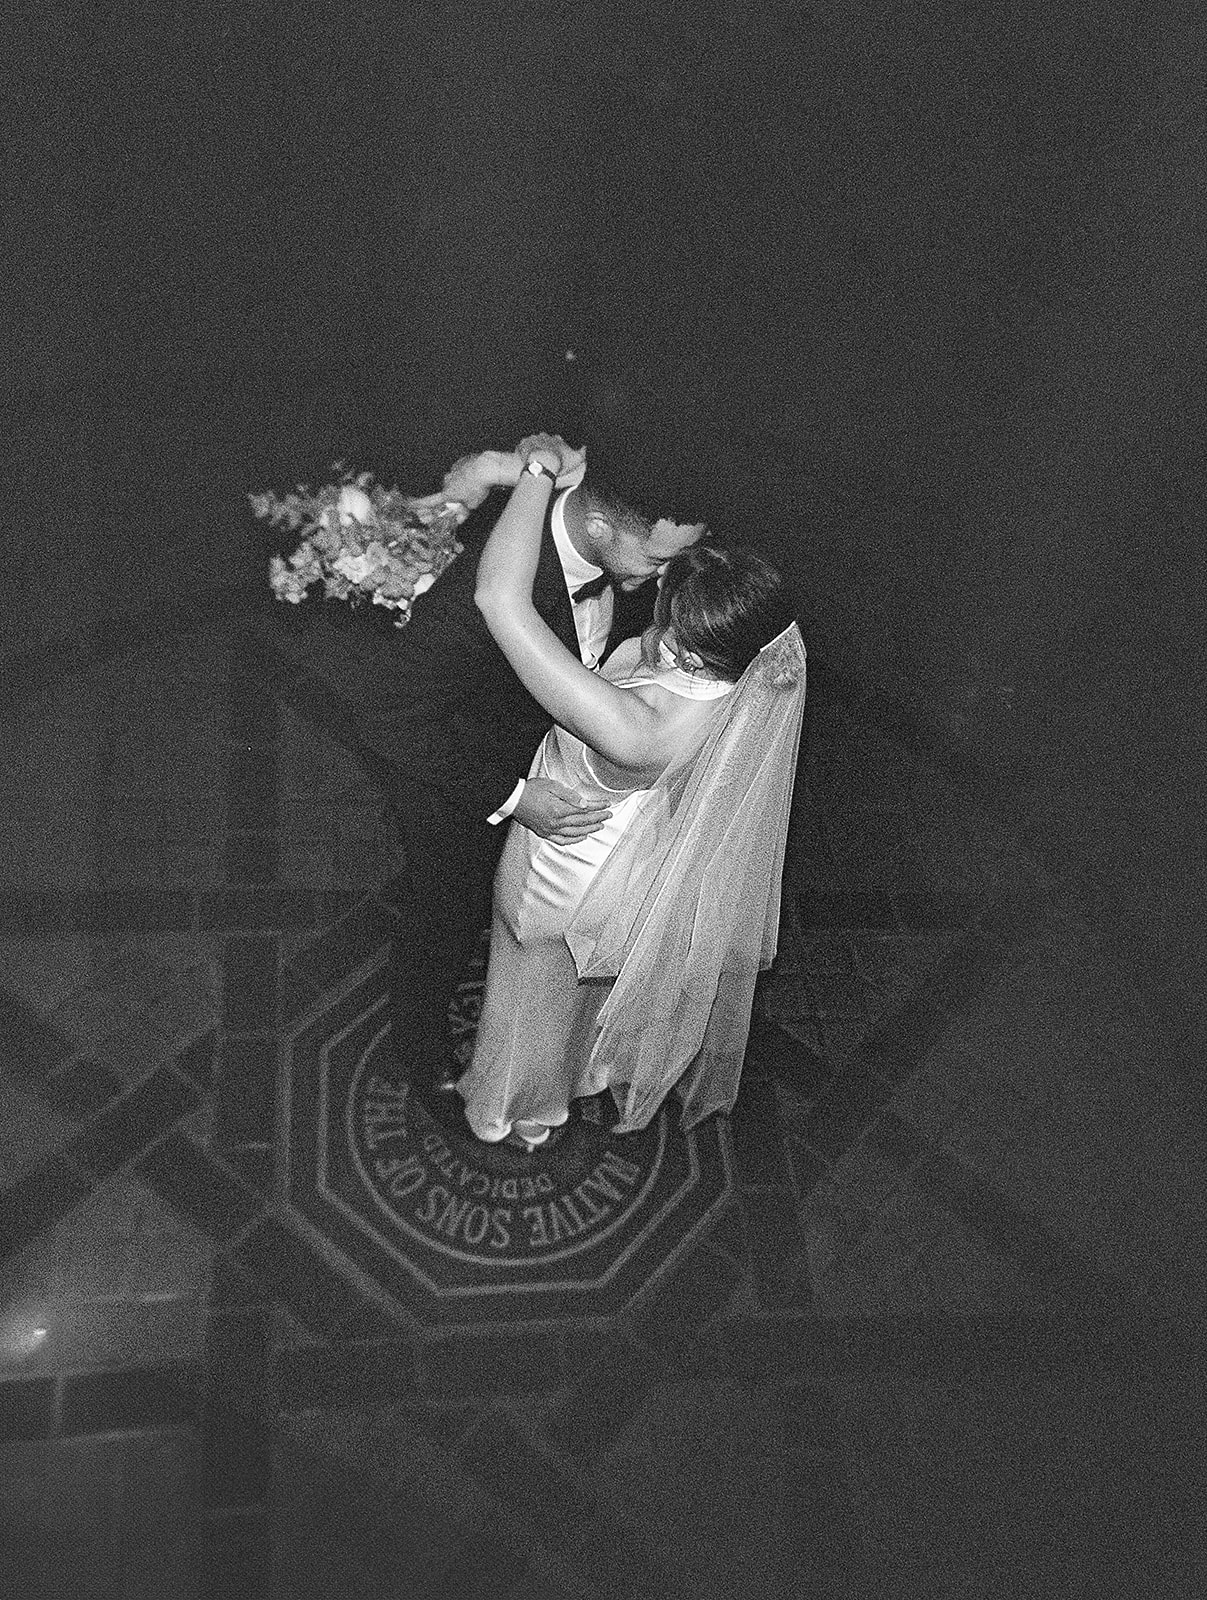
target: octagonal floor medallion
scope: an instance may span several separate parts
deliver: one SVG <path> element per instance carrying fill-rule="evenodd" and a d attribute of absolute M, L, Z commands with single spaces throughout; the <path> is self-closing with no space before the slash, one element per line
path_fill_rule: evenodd
<path fill-rule="evenodd" d="M 328 994 L 288 1047 L 283 1095 L 287 1205 L 301 1224 L 341 1264 L 371 1283 L 396 1313 L 423 1323 L 463 1323 L 609 1317 L 618 1313 L 700 1232 L 727 1201 L 732 1188 L 727 1125 L 717 1117 L 684 1134 L 673 1099 L 641 1134 L 614 1135 L 606 1097 L 579 1104 L 568 1126 L 547 1146 L 532 1152 L 477 1141 L 464 1123 L 459 1096 L 429 1094 L 392 1055 L 384 951 L 380 960 L 338 993 Z M 467 1061 L 483 985 L 480 959 L 469 970 L 450 1014 L 451 1045 Z"/>

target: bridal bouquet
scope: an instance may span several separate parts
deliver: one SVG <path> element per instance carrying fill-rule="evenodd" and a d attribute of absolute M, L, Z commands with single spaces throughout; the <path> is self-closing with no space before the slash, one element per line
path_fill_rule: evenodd
<path fill-rule="evenodd" d="M 463 549 L 454 534 L 469 512 L 464 504 L 427 497 L 420 501 L 374 483 L 370 473 L 353 475 L 338 462 L 339 480 L 314 490 L 300 484 L 294 492 L 280 497 L 270 492 L 249 496 L 253 513 L 273 527 L 301 535 L 301 541 L 289 557 L 271 556 L 268 579 L 277 598 L 298 605 L 312 586 L 322 581 L 325 595 L 358 603 L 366 599 L 395 613 L 396 627 L 408 622 L 412 605 Z"/>

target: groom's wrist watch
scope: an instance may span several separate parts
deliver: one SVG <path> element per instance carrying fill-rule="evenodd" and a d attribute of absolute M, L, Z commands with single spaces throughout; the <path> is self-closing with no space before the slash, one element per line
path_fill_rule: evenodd
<path fill-rule="evenodd" d="M 543 463 L 531 458 L 525 465 L 523 471 L 535 477 L 544 477 L 548 478 L 552 486 L 556 486 L 557 474 Z"/>

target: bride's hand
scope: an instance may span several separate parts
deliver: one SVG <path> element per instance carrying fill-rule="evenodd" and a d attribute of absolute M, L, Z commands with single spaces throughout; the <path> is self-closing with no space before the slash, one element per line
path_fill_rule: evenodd
<path fill-rule="evenodd" d="M 539 433 L 520 440 L 516 453 L 524 464 L 534 459 L 554 471 L 559 481 L 573 473 L 581 473 L 585 467 L 586 451 L 584 447 L 574 448 L 559 436 L 546 433 Z"/>

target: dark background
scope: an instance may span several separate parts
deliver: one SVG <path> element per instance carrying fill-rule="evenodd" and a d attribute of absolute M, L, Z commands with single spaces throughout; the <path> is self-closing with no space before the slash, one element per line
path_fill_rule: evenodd
<path fill-rule="evenodd" d="M 4 618 L 9 653 L 73 647 L 134 613 L 171 618 L 205 587 L 255 574 L 246 490 L 322 478 L 337 455 L 414 489 L 431 487 L 453 454 L 545 425 L 581 436 L 623 484 L 773 542 L 801 582 L 818 694 L 838 678 L 897 696 L 911 725 L 955 750 L 1039 853 L 1091 887 L 1108 937 L 1189 1052 L 1203 1014 L 1202 666 L 1204 9 L 1188 1 L 1034 4 L 995 0 L 684 5 L 244 0 L 238 5 L 100 2 L 26 7 L 9 62 L 5 430 L 15 471 Z"/>

